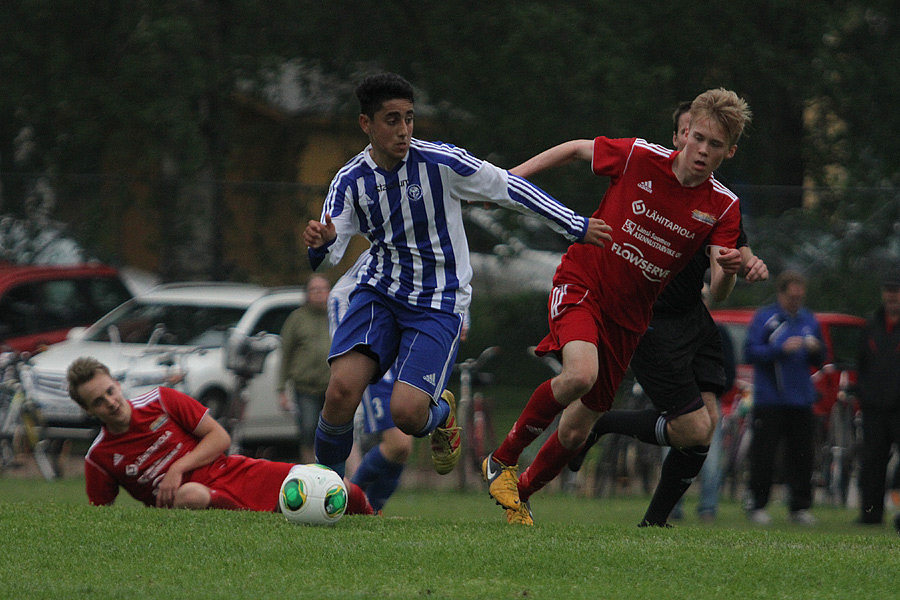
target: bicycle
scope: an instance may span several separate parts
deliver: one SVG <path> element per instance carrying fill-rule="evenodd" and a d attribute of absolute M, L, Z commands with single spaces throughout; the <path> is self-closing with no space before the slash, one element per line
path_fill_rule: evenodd
<path fill-rule="evenodd" d="M 828 417 L 823 453 L 825 459 L 823 467 L 825 493 L 834 505 L 847 506 L 852 483 L 858 476 L 862 430 L 862 421 L 854 388 L 850 381 L 849 371 L 841 371 L 839 377 L 839 391 Z"/>
<path fill-rule="evenodd" d="M 228 453 L 237 454 L 243 450 L 242 443 L 241 426 L 248 401 L 245 396 L 245 392 L 251 380 L 263 372 L 267 356 L 280 347 L 280 336 L 263 332 L 250 336 L 232 330 L 226 339 L 225 350 L 225 367 L 235 374 L 237 381 L 236 386 L 221 414 L 220 422 L 232 436 L 232 443 Z"/>
<path fill-rule="evenodd" d="M 618 434 L 610 434 L 601 437 L 597 444 L 599 451 L 599 457 L 595 465 L 592 495 L 596 497 L 614 497 L 619 490 L 629 491 L 636 482 L 643 494 L 648 495 L 652 493 L 661 469 L 664 449 L 642 442 L 631 436 Z M 625 392 L 616 408 L 629 409 L 642 409 L 651 405 L 638 381 L 624 382 Z"/>
<path fill-rule="evenodd" d="M 496 438 L 489 402 L 481 393 L 473 392 L 474 384 L 488 384 L 491 379 L 490 374 L 482 372 L 483 366 L 501 351 L 497 345 L 483 350 L 477 358 L 469 358 L 454 365 L 460 375 L 460 393 L 457 402 L 457 419 L 462 425 L 462 456 L 460 457 L 461 467 L 457 469 L 460 489 L 466 489 L 470 470 L 480 474 L 481 462 L 494 447 Z"/>
<path fill-rule="evenodd" d="M 723 436 L 722 447 L 724 455 L 721 485 L 727 486 L 728 494 L 731 499 L 737 499 L 743 496 L 749 475 L 749 451 L 752 434 L 752 423 L 753 387 L 751 383 L 741 383 L 737 393 L 732 403 L 730 412 L 722 416 L 722 432 Z"/>
<path fill-rule="evenodd" d="M 20 367 L 29 360 L 30 355 L 9 351 L 0 354 L 0 472 L 21 465 L 17 457 L 19 452 L 29 450 L 34 453 L 40 439 L 39 431 L 41 424 L 40 412 L 36 404 L 27 398 L 20 379 Z"/>

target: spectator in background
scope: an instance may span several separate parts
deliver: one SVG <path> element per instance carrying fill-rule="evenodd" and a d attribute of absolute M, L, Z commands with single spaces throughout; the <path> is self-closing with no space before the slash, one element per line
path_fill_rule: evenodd
<path fill-rule="evenodd" d="M 295 413 L 300 435 L 300 458 L 303 463 L 315 462 L 314 445 L 316 424 L 323 405 L 330 374 L 328 359 L 331 342 L 327 312 L 327 304 L 330 287 L 328 280 L 320 275 L 313 275 L 308 281 L 306 287 L 307 298 L 305 304 L 291 313 L 285 322 L 281 332 L 282 344 L 282 355 L 277 384 L 281 409 Z"/>
<path fill-rule="evenodd" d="M 768 525 L 773 520 L 766 509 L 770 497 L 776 453 L 780 441 L 785 440 L 788 457 L 785 461 L 786 479 L 790 491 L 789 506 L 789 521 L 813 526 L 817 521 L 809 510 L 812 504 L 812 475 L 814 448 L 814 416 L 812 407 L 818 395 L 810 378 L 810 366 L 821 366 L 824 360 L 824 344 L 819 323 L 811 312 L 803 307 L 807 286 L 806 278 L 797 272 L 785 271 L 776 280 L 777 302 L 758 310 L 751 322 L 745 342 L 745 358 L 754 368 L 754 398 L 750 469 L 748 518 L 755 524 Z"/>
<path fill-rule="evenodd" d="M 900 444 L 900 273 L 894 272 L 883 278 L 881 290 L 881 306 L 870 316 L 862 333 L 858 356 L 858 383 L 863 432 L 861 473 L 859 482 L 861 497 L 861 512 L 858 522 L 862 524 L 882 524 L 883 518 L 887 470 L 892 444 Z"/>

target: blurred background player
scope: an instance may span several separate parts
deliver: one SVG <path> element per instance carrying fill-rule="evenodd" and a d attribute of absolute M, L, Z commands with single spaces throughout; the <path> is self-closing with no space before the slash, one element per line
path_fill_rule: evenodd
<path fill-rule="evenodd" d="M 85 456 L 85 476 L 88 501 L 94 505 L 108 505 L 114 502 L 121 487 L 146 506 L 195 509 L 215 508 L 236 510 L 277 511 L 281 484 L 294 464 L 224 454 L 231 444 L 230 435 L 210 415 L 208 409 L 190 396 L 169 388 L 159 387 L 132 400 L 124 398 L 120 383 L 111 376 L 109 368 L 90 356 L 74 360 L 67 370 L 68 394 L 86 411 L 101 421 L 101 430 Z M 345 480 L 348 492 L 347 514 L 374 514 L 373 509 L 359 487 Z"/>
<path fill-rule="evenodd" d="M 330 354 L 331 375 L 316 434 L 316 460 L 342 473 L 353 444 L 353 417 L 367 386 L 379 380 L 397 361 L 398 369 L 391 395 L 391 415 L 396 426 L 405 433 L 419 437 L 430 436 L 433 463 L 438 473 L 449 473 L 459 460 L 461 439 L 452 395 L 443 393 L 453 365 L 471 296 L 471 268 L 461 211 L 461 201 L 493 202 L 524 212 L 532 210 L 569 239 L 599 244 L 607 235 L 601 222 L 581 217 L 533 185 L 454 146 L 413 139 L 414 93 L 411 84 L 392 72 L 367 76 L 355 90 L 360 104 L 359 124 L 371 143 L 339 171 L 330 186 L 319 221 L 310 220 L 303 234 L 313 269 L 338 264 L 352 236 L 361 232 L 371 243 L 347 311 L 336 329 Z"/>

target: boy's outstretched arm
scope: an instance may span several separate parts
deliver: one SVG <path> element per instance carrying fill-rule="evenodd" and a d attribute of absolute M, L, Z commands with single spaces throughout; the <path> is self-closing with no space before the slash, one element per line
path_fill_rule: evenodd
<path fill-rule="evenodd" d="M 582 139 L 584 140 L 573 140 L 560 144 L 542 152 L 510 170 L 511 174 L 526 178 L 544 170 L 568 164 L 577 159 L 589 162 L 593 159 L 593 140 Z"/>

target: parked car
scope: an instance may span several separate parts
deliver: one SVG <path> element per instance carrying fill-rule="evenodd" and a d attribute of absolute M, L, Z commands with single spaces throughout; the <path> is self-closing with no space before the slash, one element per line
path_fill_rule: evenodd
<path fill-rule="evenodd" d="M 33 352 L 64 340 L 70 328 L 88 326 L 114 308 L 131 298 L 132 294 L 116 269 L 102 264 L 87 264 L 60 266 L 34 265 L 17 265 L 0 262 L 0 343 L 18 352 Z"/>
<path fill-rule="evenodd" d="M 813 368 L 814 380 L 821 397 L 814 406 L 815 414 L 826 417 L 829 415 L 840 390 L 841 376 L 844 372 L 844 381 L 852 384 L 856 379 L 856 356 L 859 338 L 865 320 L 861 317 L 840 313 L 818 312 L 814 314 L 819 321 L 826 346 L 825 364 L 830 366 L 818 371 Z M 710 311 L 714 320 L 725 328 L 731 338 L 736 356 L 736 375 L 734 387 L 722 396 L 723 412 L 730 412 L 735 397 L 740 395 L 741 391 L 752 388 L 753 373 L 752 366 L 743 358 L 743 349 L 748 327 L 756 310 L 752 308 L 739 308 L 735 309 L 715 309 Z"/>
<path fill-rule="evenodd" d="M 215 418 L 223 420 L 238 383 L 235 373 L 226 368 L 224 347 L 229 333 L 236 330 L 252 335 L 268 332 L 279 333 L 286 317 L 306 300 L 301 288 L 265 288 L 253 285 L 224 283 L 182 283 L 163 285 L 126 302 L 86 329 L 74 329 L 67 340 L 34 357 L 22 375 L 26 392 L 37 404 L 45 421 L 44 438 L 89 437 L 96 424 L 67 395 L 65 371 L 71 362 L 81 356 L 92 356 L 109 366 L 114 376 L 123 382 L 127 396 L 133 397 L 159 385 L 174 387 L 192 396 L 208 407 Z M 252 401 L 247 415 L 254 419 L 259 414 L 276 415 L 280 433 L 297 438 L 293 417 L 279 411 L 273 378 L 278 358 L 271 355 L 264 376 L 251 384 Z"/>

